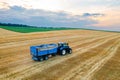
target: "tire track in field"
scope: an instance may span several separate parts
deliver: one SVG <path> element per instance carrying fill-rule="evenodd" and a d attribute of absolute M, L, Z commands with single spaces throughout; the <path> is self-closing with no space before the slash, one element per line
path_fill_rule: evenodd
<path fill-rule="evenodd" d="M 56 39 L 60 40 L 58 39 L 70 38 L 76 38 L 80 35 L 70 36 L 71 35 L 64 36 L 60 35 L 62 36 L 57 37 L 59 36 L 55 37 L 57 36 L 53 37 L 43 38 L 41 38 L 29 40 L 19 41 L 14 42 L 4 43 L 0 44 L 0 49 L 5 48 L 15 47 L 20 46 L 24 46 L 28 44 L 28 42 L 32 42 L 41 41 L 42 42 L 48 40 L 46 41 L 51 40 L 49 41 Z M 21 43 L 21 44 L 20 45 L 20 43 Z M 16 44 L 17 44 L 17 45 L 16 46 Z"/>
<path fill-rule="evenodd" d="M 95 74 L 91 75 L 90 80 L 120 80 L 120 43 L 119 46 L 116 52 L 115 51 L 115 55 L 111 58 L 103 65 L 98 68 L 94 73 Z"/>
<path fill-rule="evenodd" d="M 31 71 L 34 71 L 34 69 L 36 70 L 38 68 L 43 66 L 40 66 L 36 65 L 36 68 L 35 68 Z M 32 68 L 28 69 L 28 70 L 32 70 L 31 69 Z M 43 67 L 43 69 L 44 69 L 44 68 Z"/>
<path fill-rule="evenodd" d="M 37 73 L 32 75 L 33 76 L 26 77 L 28 78 L 25 78 L 30 80 L 34 78 L 34 79 L 38 79 L 39 78 L 44 80 L 45 78 L 45 80 L 50 79 L 50 80 L 57 79 L 60 77 L 62 76 L 60 75 L 64 75 L 66 70 L 68 71 L 72 68 L 74 68 L 75 64 L 75 63 L 79 64 L 80 58 L 82 56 L 79 56 L 80 54 L 78 55 L 77 56 L 67 59 L 67 60 L 55 65 L 43 70 L 41 73 Z M 105 42 L 100 45 L 99 43 L 100 46 L 104 46 L 104 45 L 108 46 L 110 45 L 105 45 L 113 41 L 114 40 L 116 39 L 111 39 L 113 40 L 107 41 Z M 83 54 L 81 55 L 84 55 L 85 58 L 87 56 L 85 55 L 88 54 L 86 55 L 91 55 L 92 56 L 95 55 L 95 54 L 92 54 L 92 55 L 91 54 L 87 53 L 86 52 L 87 51 L 83 52 L 84 53 L 86 53 L 87 54 L 85 54 Z M 95 49 L 100 47 L 98 46 L 96 47 L 95 48 Z M 47 74 L 47 72 L 50 72 L 50 74 Z M 87 57 L 87 58 L 91 58 L 89 57 Z M 97 52 L 96 54 L 97 55 Z"/>
<path fill-rule="evenodd" d="M 27 34 L 16 35 L 12 36 L 6 36 L 8 37 L 4 36 L 6 37 L 0 37 L 0 41 L 1 45 L 3 43 L 7 43 L 11 42 L 9 43 L 13 42 L 17 42 L 27 40 L 31 40 L 35 38 L 37 39 L 38 38 L 46 38 L 50 37 L 48 38 L 52 37 L 63 36 L 71 35 L 71 33 L 70 32 L 72 31 L 67 31 L 67 33 L 65 30 L 66 34 L 63 34 L 59 31 L 56 32 L 51 32 L 37 33 L 27 33 L 29 34 L 25 33 Z M 73 33 L 72 35 L 74 35 Z M 64 31 L 63 30 L 63 32 L 64 32 Z M 48 35 L 49 35 L 49 36 L 48 37 Z"/>
<path fill-rule="evenodd" d="M 100 54 L 92 58 L 87 60 L 85 63 L 83 61 L 82 65 L 77 66 L 75 69 L 71 70 L 69 74 L 72 74 L 70 75 L 67 74 L 65 77 L 67 77 L 63 79 L 65 80 L 88 80 L 89 78 L 92 74 L 91 73 L 96 69 L 100 67 L 100 66 L 99 61 L 100 63 L 102 61 L 103 63 L 106 59 L 106 57 L 107 59 L 109 55 L 109 57 L 112 55 L 109 54 L 111 51 L 112 50 L 111 47 L 115 46 L 116 49 L 118 46 L 116 46 L 116 43 L 118 43 L 118 39 L 117 41 L 116 39 L 117 42 L 115 42 L 110 46 L 106 48 L 108 49 L 104 49 L 106 50 L 103 49 L 104 50 L 98 53 Z M 99 64 L 99 66 L 97 65 L 98 64 Z"/>
<path fill-rule="evenodd" d="M 113 48 L 110 50 L 109 51 L 109 55 L 108 55 L 104 58 L 100 60 L 100 61 L 93 65 L 91 69 L 88 71 L 87 75 L 86 75 L 82 78 L 85 80 L 91 80 L 92 77 L 96 72 L 97 71 L 101 68 L 102 68 L 103 65 L 108 62 L 108 60 L 112 58 L 115 54 L 115 53 L 119 47 L 120 45 L 120 43 L 116 44 L 115 47 L 111 47 Z M 120 42 L 120 40 L 118 41 Z"/>

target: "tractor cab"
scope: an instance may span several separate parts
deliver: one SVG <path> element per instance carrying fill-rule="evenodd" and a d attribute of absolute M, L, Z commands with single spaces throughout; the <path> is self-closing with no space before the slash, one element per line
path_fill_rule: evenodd
<path fill-rule="evenodd" d="M 58 45 L 58 47 L 65 47 L 69 46 L 68 43 L 63 42 L 59 42 Z"/>

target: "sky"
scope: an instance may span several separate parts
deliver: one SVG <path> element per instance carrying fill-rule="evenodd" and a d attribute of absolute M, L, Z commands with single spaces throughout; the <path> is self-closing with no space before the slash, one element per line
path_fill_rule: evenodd
<path fill-rule="evenodd" d="M 4 23 L 8 23 L 23 24 L 35 26 L 42 27 L 68 27 L 85 28 L 96 29 L 107 30 L 111 30 L 120 31 L 120 0 L 0 0 L 0 22 Z"/>

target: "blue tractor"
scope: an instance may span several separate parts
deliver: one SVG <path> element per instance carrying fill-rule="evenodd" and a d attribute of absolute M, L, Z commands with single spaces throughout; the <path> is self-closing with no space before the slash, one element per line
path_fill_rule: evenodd
<path fill-rule="evenodd" d="M 67 53 L 70 54 L 72 53 L 72 49 L 69 47 L 68 43 L 62 42 L 61 42 L 57 44 L 43 44 L 35 46 L 31 46 L 30 48 L 30 52 L 32 56 L 32 59 L 36 61 L 41 61 L 46 60 L 50 57 L 48 56 L 54 56 L 58 54 L 61 55 L 66 55 Z"/>

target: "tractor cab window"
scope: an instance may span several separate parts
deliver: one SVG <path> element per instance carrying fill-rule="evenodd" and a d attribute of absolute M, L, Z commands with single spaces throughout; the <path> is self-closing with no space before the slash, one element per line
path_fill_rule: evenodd
<path fill-rule="evenodd" d="M 63 46 L 68 46 L 68 43 L 64 43 Z"/>
<path fill-rule="evenodd" d="M 58 43 L 58 46 L 68 46 L 68 43 Z"/>

